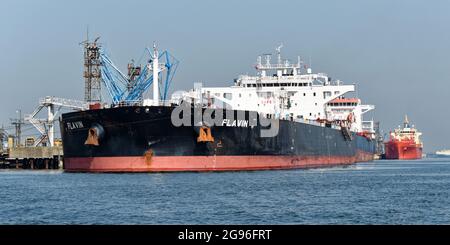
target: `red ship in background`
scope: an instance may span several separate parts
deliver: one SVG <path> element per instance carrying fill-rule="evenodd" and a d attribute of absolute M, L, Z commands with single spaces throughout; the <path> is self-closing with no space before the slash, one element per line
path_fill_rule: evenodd
<path fill-rule="evenodd" d="M 385 142 L 385 159 L 422 159 L 422 151 L 423 145 L 419 138 L 422 134 L 413 127 L 415 126 L 410 127 L 410 125 L 407 116 L 405 116 L 405 120 L 402 128 L 395 129 L 394 132 L 390 132 L 390 138 L 388 142 Z"/>

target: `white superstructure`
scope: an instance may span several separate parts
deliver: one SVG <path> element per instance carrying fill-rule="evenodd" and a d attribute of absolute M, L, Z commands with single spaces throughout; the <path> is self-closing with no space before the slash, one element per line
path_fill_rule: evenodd
<path fill-rule="evenodd" d="M 271 64 L 271 54 L 264 55 L 264 62 L 262 56 L 258 57 L 255 67 L 258 73 L 254 76 L 242 75 L 235 79 L 233 87 L 200 87 L 182 96 L 199 99 L 201 93 L 202 103 L 212 108 L 226 108 L 236 110 L 256 111 L 270 118 L 275 118 L 313 123 L 329 121 L 333 122 L 350 119 L 352 122 L 350 127 L 351 131 L 360 132 L 367 131 L 373 134 L 373 121 L 363 121 L 363 114 L 374 109 L 374 105 L 363 105 L 358 98 L 348 99 L 344 98 L 345 94 L 355 91 L 355 85 L 346 85 L 338 80 L 333 80 L 324 73 L 313 73 L 310 67 L 303 66 L 299 56 L 296 63 L 292 63 L 287 60 L 283 60 L 281 56 L 281 45 L 277 49 L 277 64 Z"/>
<path fill-rule="evenodd" d="M 403 125 L 403 128 L 399 125 L 397 129 L 394 130 L 394 132 L 390 132 L 390 138 L 391 140 L 400 141 L 414 141 L 414 143 L 418 145 L 422 145 L 420 138 L 422 134 L 422 133 L 417 130 L 413 124 L 411 127 L 407 116 L 406 114 Z"/>

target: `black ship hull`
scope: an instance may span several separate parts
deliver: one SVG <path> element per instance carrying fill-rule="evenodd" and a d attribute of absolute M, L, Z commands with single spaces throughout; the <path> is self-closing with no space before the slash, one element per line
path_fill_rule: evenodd
<path fill-rule="evenodd" d="M 132 172 L 197 171 L 248 170 L 307 168 L 352 164 L 356 162 L 373 160 L 375 152 L 375 141 L 352 133 L 346 134 L 340 129 L 287 120 L 279 120 L 279 133 L 272 137 L 261 137 L 262 126 L 258 123 L 253 127 L 248 124 L 250 112 L 244 111 L 245 117 L 244 122 L 226 121 L 221 125 L 212 126 L 207 128 L 196 126 L 174 126 L 171 120 L 171 114 L 175 107 L 153 106 L 128 106 L 114 108 L 82 111 L 63 114 L 60 125 L 64 152 L 64 170 L 69 171 L 98 172 Z M 236 115 L 237 111 L 227 111 Z"/>

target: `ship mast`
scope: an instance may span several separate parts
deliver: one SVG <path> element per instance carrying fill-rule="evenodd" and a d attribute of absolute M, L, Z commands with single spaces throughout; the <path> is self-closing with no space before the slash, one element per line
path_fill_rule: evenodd
<path fill-rule="evenodd" d="M 153 77 L 153 102 L 155 106 L 158 106 L 159 104 L 159 89 L 158 84 L 159 86 L 159 80 L 158 76 L 159 70 L 158 51 L 156 47 L 156 43 L 154 41 L 153 48 L 153 59 L 152 63 Z"/>
<path fill-rule="evenodd" d="M 278 64 L 279 66 L 282 62 L 281 55 L 281 49 L 283 46 L 283 44 L 281 44 L 276 48 L 278 60 Z"/>
<path fill-rule="evenodd" d="M 409 121 L 407 115 L 405 115 L 404 124 L 404 128 L 409 128 Z"/>

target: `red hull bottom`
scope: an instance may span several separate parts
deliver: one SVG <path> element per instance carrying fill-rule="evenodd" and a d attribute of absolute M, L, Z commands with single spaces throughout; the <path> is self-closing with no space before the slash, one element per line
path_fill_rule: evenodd
<path fill-rule="evenodd" d="M 357 162 L 373 161 L 373 153 L 360 152 L 355 156 L 346 157 L 342 156 L 166 156 L 155 156 L 151 158 L 141 157 L 118 157 L 64 158 L 64 170 L 70 172 L 163 172 L 194 171 L 198 172 L 203 171 L 227 171 L 250 170 L 290 169 L 301 168 L 314 168 L 353 164 Z"/>
<path fill-rule="evenodd" d="M 392 142 L 392 141 L 385 144 L 385 153 L 386 159 L 412 160 L 417 159 L 421 159 L 422 157 L 422 147 L 419 146 L 413 143 L 405 142 Z"/>

